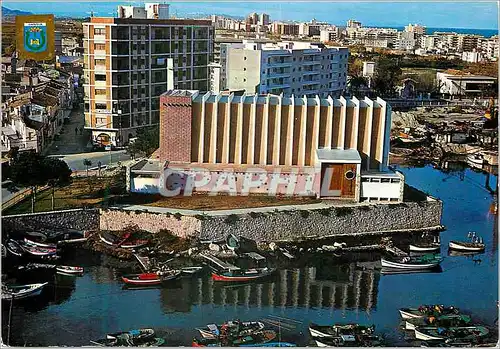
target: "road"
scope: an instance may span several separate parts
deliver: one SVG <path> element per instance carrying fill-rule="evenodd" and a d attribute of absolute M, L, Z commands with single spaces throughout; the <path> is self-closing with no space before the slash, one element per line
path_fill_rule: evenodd
<path fill-rule="evenodd" d="M 86 170 L 86 167 L 83 163 L 85 159 L 89 159 L 92 163 L 91 167 L 97 167 L 100 160 L 102 166 L 116 163 L 119 161 L 124 162 L 122 161 L 130 160 L 130 155 L 126 154 L 125 150 L 119 150 L 115 151 L 83 153 L 66 155 L 51 155 L 65 161 L 72 171 L 81 171 Z"/>

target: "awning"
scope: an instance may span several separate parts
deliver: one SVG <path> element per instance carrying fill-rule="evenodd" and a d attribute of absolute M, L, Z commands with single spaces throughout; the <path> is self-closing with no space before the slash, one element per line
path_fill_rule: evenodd
<path fill-rule="evenodd" d="M 321 149 L 317 149 L 316 153 L 318 161 L 322 163 L 348 163 L 361 164 L 361 158 L 358 151 L 355 149 L 328 149 L 325 148 Z"/>

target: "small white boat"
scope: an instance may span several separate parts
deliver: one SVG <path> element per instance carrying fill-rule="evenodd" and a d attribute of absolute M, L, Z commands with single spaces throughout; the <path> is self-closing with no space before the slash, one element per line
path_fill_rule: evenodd
<path fill-rule="evenodd" d="M 477 153 L 475 154 L 471 154 L 467 156 L 467 162 L 469 162 L 476 165 L 483 165 L 484 161 L 484 158 L 482 154 L 477 154 Z"/>
<path fill-rule="evenodd" d="M 415 252 L 436 252 L 440 250 L 440 244 L 438 243 L 433 243 L 431 244 L 410 244 L 409 246 L 409 250 Z"/>
<path fill-rule="evenodd" d="M 389 268 L 410 270 L 427 269 L 431 269 L 435 268 L 440 265 L 442 261 L 442 257 L 431 256 L 423 255 L 425 256 L 411 257 L 404 257 L 396 260 L 389 260 L 381 257 L 381 264 L 383 268 Z"/>
<path fill-rule="evenodd" d="M 2 299 L 7 299 L 7 300 L 24 298 L 40 294 L 44 286 L 48 284 L 48 282 L 44 282 L 46 283 L 41 283 L 31 284 L 16 286 L 2 286 Z"/>
<path fill-rule="evenodd" d="M 203 267 L 201 266 L 197 266 L 193 267 L 187 267 L 181 268 L 181 271 L 183 275 L 191 275 L 195 274 L 203 269 Z"/>
<path fill-rule="evenodd" d="M 25 237 L 24 240 L 25 243 L 29 245 L 34 246 L 45 248 L 49 248 L 52 249 L 57 248 L 57 246 L 56 244 L 44 243 L 37 242 L 29 239 Z"/>
<path fill-rule="evenodd" d="M 58 266 L 56 267 L 56 271 L 58 274 L 69 275 L 80 275 L 84 273 L 84 269 L 85 268 L 76 266 L 77 267 L 71 266 Z"/>
<path fill-rule="evenodd" d="M 472 242 L 454 241 L 450 241 L 449 244 L 449 248 L 452 249 L 460 251 L 465 251 L 472 252 L 483 251 L 485 248 L 485 244 L 480 242 Z"/>

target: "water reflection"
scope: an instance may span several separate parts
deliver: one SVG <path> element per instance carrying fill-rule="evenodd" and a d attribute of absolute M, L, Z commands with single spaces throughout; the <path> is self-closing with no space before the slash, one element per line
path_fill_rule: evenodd
<path fill-rule="evenodd" d="M 176 312 L 190 312 L 193 305 L 215 305 L 225 307 L 235 306 L 254 307 L 286 307 L 348 309 L 362 309 L 368 311 L 376 307 L 377 300 L 379 273 L 373 270 L 357 270 L 355 262 L 346 265 L 332 266 L 325 268 L 308 267 L 278 271 L 274 277 L 262 282 L 237 285 L 230 285 L 213 281 L 209 275 L 191 279 L 181 279 L 178 288 L 162 288 L 160 292 L 163 311 L 167 313 Z M 323 269 L 330 269 L 329 273 Z M 332 269 L 337 271 L 332 274 Z"/>

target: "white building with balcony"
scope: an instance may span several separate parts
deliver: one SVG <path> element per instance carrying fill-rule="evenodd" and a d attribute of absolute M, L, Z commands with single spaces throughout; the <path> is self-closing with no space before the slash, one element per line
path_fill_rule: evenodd
<path fill-rule="evenodd" d="M 347 71 L 348 49 L 343 47 L 329 47 L 322 44 L 303 42 L 281 42 L 274 44 L 245 41 L 240 44 L 231 44 L 224 52 L 225 56 L 223 60 L 221 49 L 221 63 L 224 62 L 225 66 L 222 70 L 225 74 L 226 88 L 230 90 L 244 90 L 249 93 L 270 94 L 278 94 L 301 96 L 316 96 L 325 97 L 329 95 L 333 97 L 339 97 L 346 84 Z"/>

